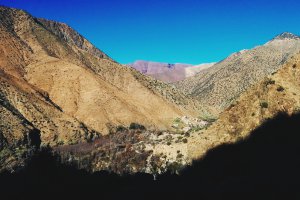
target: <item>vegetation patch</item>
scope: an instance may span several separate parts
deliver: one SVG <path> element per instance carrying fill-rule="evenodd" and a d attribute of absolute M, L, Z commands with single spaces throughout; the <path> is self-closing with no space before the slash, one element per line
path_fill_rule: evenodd
<path fill-rule="evenodd" d="M 174 123 L 181 123 L 181 119 L 180 118 L 176 118 L 174 121 Z"/>
<path fill-rule="evenodd" d="M 177 173 L 178 175 L 179 171 L 181 171 L 184 167 L 185 166 L 178 162 L 174 162 L 168 165 L 168 170 L 172 173 Z"/>
<path fill-rule="evenodd" d="M 278 92 L 283 92 L 285 90 L 282 86 L 278 86 L 277 89 Z"/>
<path fill-rule="evenodd" d="M 197 132 L 204 129 L 202 128 L 204 127 L 197 126 L 195 127 L 194 127 L 189 131 L 192 132 Z"/>
<path fill-rule="evenodd" d="M 269 104 L 268 106 L 268 102 L 264 101 L 260 103 L 260 107 L 263 108 L 268 108 Z"/>
<path fill-rule="evenodd" d="M 270 85 L 274 85 L 275 84 L 275 80 L 269 79 L 265 81 L 265 85 L 267 86 Z"/>
<path fill-rule="evenodd" d="M 200 119 L 207 122 L 212 123 L 218 120 L 217 119 L 217 118 L 213 116 L 212 116 L 204 115 L 206 116 L 202 116 L 198 118 Z"/>
<path fill-rule="evenodd" d="M 120 125 L 116 127 L 116 131 L 119 132 L 123 132 L 129 130 L 127 128 L 121 125 Z"/>
<path fill-rule="evenodd" d="M 129 127 L 129 129 L 134 130 L 146 130 L 145 126 L 142 125 L 137 123 L 131 123 Z"/>

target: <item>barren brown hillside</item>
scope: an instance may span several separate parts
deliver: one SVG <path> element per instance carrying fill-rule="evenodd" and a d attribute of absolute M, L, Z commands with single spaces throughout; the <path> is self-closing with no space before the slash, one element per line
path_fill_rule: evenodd
<path fill-rule="evenodd" d="M 184 165 L 192 164 L 192 160 L 201 158 L 211 149 L 219 145 L 224 144 L 233 143 L 246 137 L 255 129 L 261 125 L 267 120 L 274 118 L 278 113 L 283 112 L 289 114 L 299 112 L 300 108 L 300 82 L 299 78 L 300 72 L 300 54 L 297 54 L 284 64 L 280 69 L 248 89 L 228 108 L 220 114 L 219 119 L 210 125 L 189 130 L 185 133 L 175 133 L 171 134 L 163 133 L 158 134 L 149 132 L 144 133 L 138 140 L 138 142 L 131 142 L 135 135 L 129 138 L 123 136 L 123 139 L 133 145 L 134 150 L 146 153 L 142 155 L 140 154 L 134 156 L 130 162 L 137 162 L 139 165 L 130 169 L 132 171 L 137 170 L 153 173 L 162 173 L 165 169 L 178 170 Z M 80 160 L 85 156 L 90 157 L 88 153 L 83 150 L 78 150 L 79 146 L 69 146 L 64 149 L 59 149 L 59 151 L 64 153 L 70 151 L 72 156 L 77 154 L 76 160 Z M 91 157 L 91 164 L 83 168 L 91 167 L 93 170 L 106 169 L 107 163 L 103 164 L 103 160 L 95 160 Z M 97 155 L 106 148 L 102 138 L 98 143 L 97 149 L 93 149 Z M 123 159 L 119 158 L 123 167 L 117 164 L 112 165 L 120 170 L 126 169 L 125 166 L 129 167 Z M 145 156 L 150 160 L 152 164 L 146 163 L 141 156 Z M 83 148 L 86 149 L 92 149 L 91 145 Z M 132 155 L 127 151 L 125 156 Z M 117 143 L 115 138 L 113 145 Z M 183 121 L 178 120 L 179 123 L 183 123 Z M 154 166 L 156 171 L 152 172 Z M 150 150 L 153 154 L 148 154 Z M 115 163 L 111 160 L 110 164 Z"/>
<path fill-rule="evenodd" d="M 188 98 L 173 87 L 145 76 L 135 70 L 118 64 L 101 51 L 95 47 L 78 33 L 65 24 L 36 18 L 24 11 L 0 6 L 0 94 L 2 126 L 0 128 L 0 157 L 2 165 L 12 169 L 16 166 L 22 165 L 31 151 L 31 144 L 28 138 L 33 130 L 40 135 L 42 147 L 50 146 L 67 145 L 92 141 L 100 135 L 108 134 L 111 128 L 121 125 L 128 126 L 133 122 L 142 124 L 148 128 L 159 129 L 171 129 L 172 121 L 177 117 L 186 116 L 195 116 L 199 114 L 199 104 L 195 100 Z M 14 159 L 18 154 L 24 146 L 24 151 L 18 159 Z M 2 152 L 8 152 L 5 156 Z"/>
<path fill-rule="evenodd" d="M 67 25 L 44 20 L 37 19 L 22 11 L 1 7 L 1 18 L 6 19 L 1 21 L 3 42 L 1 42 L 4 53 L 1 57 L 1 68 L 7 73 L 13 75 L 17 78 L 23 79 L 29 84 L 46 93 L 52 101 L 60 107 L 63 112 L 83 122 L 90 127 L 104 134 L 108 133 L 108 126 L 121 124 L 126 125 L 136 121 L 147 126 L 151 126 L 159 128 L 168 128 L 172 120 L 178 116 L 192 114 L 196 114 L 189 104 L 192 101 L 187 100 L 174 89 L 162 83 L 146 79 L 140 74 L 133 70 L 120 65 L 110 59 Z M 12 52 L 6 54 L 7 50 Z"/>
<path fill-rule="evenodd" d="M 193 159 L 201 157 L 210 149 L 220 144 L 234 142 L 247 136 L 254 129 L 279 112 L 291 113 L 298 112 L 300 107 L 300 87 L 299 83 L 300 67 L 300 38 L 286 32 L 264 45 L 248 51 L 242 51 L 203 71 L 195 77 L 182 82 L 176 85 L 188 94 L 186 95 L 173 86 L 154 79 L 126 66 L 121 65 L 114 61 L 66 24 L 36 18 L 23 11 L 0 6 L 0 171 L 5 170 L 13 171 L 25 165 L 28 159 L 41 149 L 46 149 L 59 156 L 60 161 L 86 170 L 95 171 L 107 170 L 119 173 L 131 172 L 162 173 L 168 170 L 176 172 L 191 163 Z M 211 112 L 219 116 L 218 121 L 210 117 Z"/>
<path fill-rule="evenodd" d="M 178 83 L 177 87 L 196 98 L 205 105 L 209 105 L 217 109 L 217 115 L 229 106 L 246 90 L 260 81 L 267 76 L 278 70 L 287 60 L 300 51 L 300 38 L 290 33 L 283 33 L 264 45 L 256 47 L 250 50 L 244 50 L 234 54 L 210 68 L 195 76 Z"/>
<path fill-rule="evenodd" d="M 231 142 L 247 137 L 250 132 L 262 124 L 266 120 L 273 118 L 280 112 L 286 113 L 290 115 L 299 112 L 300 108 L 300 54 L 296 54 L 277 72 L 275 72 L 250 88 L 237 99 L 235 103 L 234 103 L 221 114 L 217 122 L 216 122 L 206 130 L 202 131 L 191 140 L 189 146 L 189 156 L 196 158 L 203 155 L 209 149 L 219 144 Z"/>

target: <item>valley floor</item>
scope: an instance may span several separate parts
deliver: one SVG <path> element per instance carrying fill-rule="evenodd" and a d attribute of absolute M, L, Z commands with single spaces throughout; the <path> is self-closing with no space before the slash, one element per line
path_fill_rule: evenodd
<path fill-rule="evenodd" d="M 31 197 L 33 199 L 55 199 L 66 198 L 85 199 L 89 198 L 104 199 L 190 199 L 194 198 L 201 199 L 226 199 L 230 198 L 249 199 L 295 199 L 299 198 L 300 162 L 300 142 L 299 128 L 300 114 L 291 117 L 281 115 L 257 129 L 246 139 L 236 143 L 219 146 L 209 151 L 203 159 L 193 163 L 193 166 L 187 168 L 178 175 L 168 173 L 158 176 L 155 181 L 151 175 L 141 174 L 120 176 L 106 172 L 98 172 L 93 174 L 68 166 L 58 164 L 56 158 L 45 152 L 33 159 L 27 168 L 14 174 L 5 173 L 0 175 L 1 198 L 8 199 Z"/>

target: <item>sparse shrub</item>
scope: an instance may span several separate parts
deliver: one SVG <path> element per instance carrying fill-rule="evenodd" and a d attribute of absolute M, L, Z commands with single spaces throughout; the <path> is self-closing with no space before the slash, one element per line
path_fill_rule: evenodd
<path fill-rule="evenodd" d="M 292 68 L 296 68 L 297 66 L 297 64 L 293 64 Z"/>
<path fill-rule="evenodd" d="M 180 173 L 178 172 L 184 168 L 184 167 L 181 163 L 175 162 L 173 163 L 171 163 L 168 167 L 168 171 L 169 169 L 171 173 Z"/>
<path fill-rule="evenodd" d="M 116 127 L 116 131 L 119 132 L 123 132 L 127 130 L 127 128 L 121 125 L 120 125 Z"/>
<path fill-rule="evenodd" d="M 146 130 L 145 126 L 142 125 L 137 123 L 131 123 L 129 127 L 129 129 L 132 129 L 137 130 L 135 129 L 142 130 Z"/>
<path fill-rule="evenodd" d="M 211 118 L 207 118 L 204 120 L 210 123 L 212 123 L 216 121 L 217 119 L 218 118 L 210 117 Z"/>
<path fill-rule="evenodd" d="M 180 118 L 176 118 L 174 121 L 174 123 L 180 123 L 181 121 L 181 119 Z"/>
<path fill-rule="evenodd" d="M 278 86 L 277 91 L 279 92 L 283 92 L 285 90 L 282 86 Z"/>
<path fill-rule="evenodd" d="M 162 135 L 164 133 L 161 131 L 155 131 L 155 134 L 158 136 Z"/>
<path fill-rule="evenodd" d="M 197 132 L 203 129 L 202 127 L 198 126 L 194 127 L 189 131 L 192 132 Z M 205 128 L 206 128 L 206 127 L 205 126 Z"/>
<path fill-rule="evenodd" d="M 268 108 L 268 102 L 264 101 L 260 103 L 260 107 L 263 108 Z"/>
<path fill-rule="evenodd" d="M 170 146 L 171 144 L 171 142 L 167 142 L 167 145 Z"/>
<path fill-rule="evenodd" d="M 275 80 L 269 79 L 267 80 L 266 80 L 265 84 L 266 86 L 275 84 Z"/>
<path fill-rule="evenodd" d="M 179 153 L 176 158 L 179 159 L 183 158 L 183 154 Z"/>
<path fill-rule="evenodd" d="M 294 113 L 299 113 L 300 111 L 300 107 L 298 106 L 297 105 L 294 109 Z"/>
<path fill-rule="evenodd" d="M 186 138 L 182 140 L 183 143 L 187 143 L 188 141 Z"/>
<path fill-rule="evenodd" d="M 215 116 L 209 115 L 202 115 L 204 116 L 199 116 L 198 118 L 204 121 L 211 123 L 215 122 L 217 119 Z"/>

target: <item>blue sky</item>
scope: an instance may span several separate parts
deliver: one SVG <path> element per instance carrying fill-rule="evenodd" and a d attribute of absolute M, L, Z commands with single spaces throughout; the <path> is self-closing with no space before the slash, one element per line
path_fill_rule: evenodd
<path fill-rule="evenodd" d="M 215 0 L 0 0 L 0 4 L 26 10 L 35 16 L 67 23 L 78 31 L 99 48 L 120 63 L 128 63 L 138 60 L 147 60 L 174 63 L 184 63 L 197 64 L 205 62 L 212 62 L 222 60 L 232 53 L 244 49 L 250 48 L 264 43 L 281 33 L 286 31 L 300 34 L 300 0 L 294 0 Z"/>

